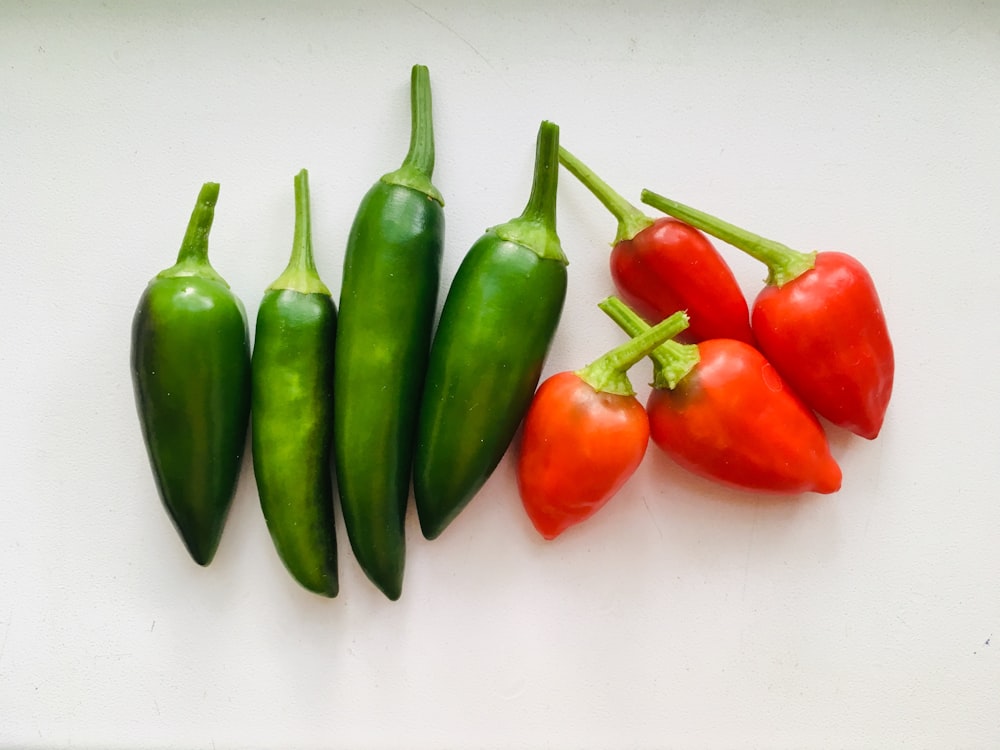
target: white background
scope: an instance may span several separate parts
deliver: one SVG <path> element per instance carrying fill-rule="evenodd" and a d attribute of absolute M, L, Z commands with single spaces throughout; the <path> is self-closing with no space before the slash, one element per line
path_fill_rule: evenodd
<path fill-rule="evenodd" d="M 4 3 L 0 8 L 0 321 L 0 745 L 11 747 L 212 748 L 1000 747 L 1000 546 L 998 332 L 1000 151 L 1000 5 L 989 2 L 714 3 L 421 2 L 379 3 Z M 317 264 L 336 294 L 345 239 L 357 202 L 375 179 L 401 162 L 409 134 L 408 70 L 417 61 L 431 67 L 438 153 L 435 181 L 447 198 L 446 282 L 482 229 L 518 214 L 527 197 L 536 128 L 543 117 L 561 124 L 563 143 L 630 198 L 647 186 L 802 249 L 843 249 L 862 259 L 878 284 L 897 350 L 896 388 L 883 434 L 873 443 L 829 429 L 845 478 L 841 493 L 774 503 L 693 479 L 652 449 L 637 475 L 599 515 L 550 544 L 538 538 L 520 507 L 509 457 L 459 519 L 433 544 L 422 539 L 411 506 L 405 593 L 390 603 L 362 576 L 340 528 L 341 594 L 330 602 L 298 589 L 273 552 L 247 464 L 217 558 L 207 570 L 192 564 L 159 503 L 138 429 L 128 368 L 130 318 L 147 279 L 172 263 L 201 182 L 222 183 L 210 256 L 254 317 L 262 291 L 284 267 L 292 240 L 292 175 L 310 168 Z M 545 372 L 578 368 L 622 339 L 594 304 L 612 291 L 606 261 L 615 221 L 565 172 L 559 195 L 559 227 L 571 263 L 569 300 Z M 750 298 L 765 275 L 758 263 L 722 246 Z M 643 363 L 633 377 L 643 399 L 650 370 Z"/>

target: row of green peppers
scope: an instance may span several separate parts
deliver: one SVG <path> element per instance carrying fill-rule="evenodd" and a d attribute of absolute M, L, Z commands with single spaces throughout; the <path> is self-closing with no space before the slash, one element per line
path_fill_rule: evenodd
<path fill-rule="evenodd" d="M 220 185 L 208 182 L 201 190 L 175 264 L 152 279 L 141 298 L 133 322 L 131 367 L 140 421 L 161 500 L 195 562 L 207 566 L 215 555 L 237 484 L 251 419 L 253 466 L 263 513 L 278 553 L 290 573 L 308 590 L 331 597 L 338 593 L 333 472 L 345 524 L 355 557 L 371 581 L 391 600 L 401 595 L 405 553 L 404 521 L 411 482 L 422 532 L 429 540 L 438 536 L 478 491 L 502 459 L 530 403 L 561 314 L 567 286 L 566 261 L 555 227 L 560 132 L 553 122 L 540 124 L 531 194 L 522 215 L 488 230 L 468 251 L 448 291 L 436 329 L 433 324 L 437 307 L 444 234 L 443 198 L 431 181 L 435 158 L 428 68 L 418 65 L 411 70 L 411 147 L 401 167 L 380 178 L 362 199 L 346 244 L 339 308 L 317 271 L 312 252 L 307 171 L 295 177 L 296 220 L 292 254 L 286 269 L 266 291 L 258 311 L 252 355 L 245 307 L 209 262 L 207 246 Z"/>

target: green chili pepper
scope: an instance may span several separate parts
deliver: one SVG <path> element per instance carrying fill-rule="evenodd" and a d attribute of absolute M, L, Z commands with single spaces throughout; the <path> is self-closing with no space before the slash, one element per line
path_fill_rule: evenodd
<path fill-rule="evenodd" d="M 145 288 L 133 320 L 131 363 L 137 408 L 160 497 L 195 562 L 207 566 L 214 557 L 238 480 L 245 447 L 250 405 L 250 356 L 245 308 L 208 261 L 208 240 L 219 190 L 217 183 L 206 183 L 201 190 L 174 266 L 159 273 Z"/>
<path fill-rule="evenodd" d="M 332 452 L 334 343 L 336 334 L 336 309 L 329 290 L 321 280 L 314 264 L 310 228 L 308 175 L 304 168 L 295 178 L 296 219 L 292 253 L 287 268 L 267 290 L 258 311 L 252 360 L 252 426 L 253 464 L 262 510 L 278 554 L 293 577 L 309 591 L 334 598 L 338 593 L 337 554 L 333 511 Z"/>
<path fill-rule="evenodd" d="M 539 130 L 533 183 L 530 197 L 521 217 L 491 229 L 473 245 L 458 270 L 445 301 L 432 346 L 420 416 L 414 471 L 414 494 L 422 531 L 429 540 L 438 536 L 475 495 L 502 459 L 529 405 L 561 314 L 567 286 L 566 261 L 555 227 L 559 134 L 557 125 L 544 121 Z"/>
<path fill-rule="evenodd" d="M 410 148 L 401 168 L 382 177 L 363 198 L 350 233 L 344 261 L 335 361 L 334 454 L 341 504 L 348 535 L 357 560 L 371 581 L 393 601 L 401 595 L 405 550 L 404 520 L 409 487 L 415 426 L 437 300 L 444 231 L 443 199 L 430 180 L 435 160 L 428 68 L 418 65 L 412 68 L 411 87 L 412 122 Z"/>

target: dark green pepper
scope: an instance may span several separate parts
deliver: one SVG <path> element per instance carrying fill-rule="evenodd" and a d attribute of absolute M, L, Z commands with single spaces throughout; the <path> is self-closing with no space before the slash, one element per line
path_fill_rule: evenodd
<path fill-rule="evenodd" d="M 208 240 L 219 190 L 217 183 L 207 183 L 202 187 L 175 265 L 159 273 L 145 289 L 133 319 L 131 361 L 136 403 L 153 471 L 162 501 L 195 562 L 207 566 L 214 557 L 238 480 L 245 447 L 250 405 L 250 358 L 247 320 L 243 306 L 208 261 Z"/>
<path fill-rule="evenodd" d="M 531 401 L 562 310 L 567 285 L 566 262 L 555 227 L 559 134 L 557 125 L 543 121 L 538 134 L 535 169 L 531 195 L 521 216 L 487 231 L 469 250 L 450 287 L 431 349 L 419 423 L 414 473 L 414 493 L 422 531 L 429 540 L 438 536 L 476 494 L 502 459 Z"/>
<path fill-rule="evenodd" d="M 382 177 L 363 198 L 351 230 L 344 261 L 335 361 L 334 451 L 339 493 L 348 536 L 358 562 L 373 583 L 393 601 L 401 595 L 405 552 L 404 520 L 408 496 L 416 418 L 437 301 L 444 230 L 443 199 L 431 182 L 434 154 L 429 75 L 426 66 L 413 66 L 411 81 L 411 143 L 401 168 Z"/>
<path fill-rule="evenodd" d="M 337 555 L 333 503 L 333 469 L 331 463 L 333 420 L 333 372 L 337 314 L 330 292 L 319 276 L 313 258 L 310 225 L 308 175 L 304 169 L 294 178 L 296 215 L 292 254 L 286 269 L 266 291 L 257 314 L 252 364 L 252 426 L 253 464 L 261 506 L 272 540 L 287 570 L 307 590 L 330 597 L 338 595 Z"/>

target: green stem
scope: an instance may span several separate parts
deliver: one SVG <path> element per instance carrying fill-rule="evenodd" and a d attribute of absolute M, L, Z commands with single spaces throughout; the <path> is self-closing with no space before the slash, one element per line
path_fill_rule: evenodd
<path fill-rule="evenodd" d="M 654 379 L 653 386 L 658 389 L 672 389 L 700 362 L 700 354 L 697 345 L 691 344 L 686 345 L 675 341 L 666 341 L 649 354 L 654 364 Z M 617 297 L 612 296 L 602 301 L 598 306 L 603 311 L 630 336 L 637 336 L 650 329 L 649 324 Z"/>
<path fill-rule="evenodd" d="M 288 265 L 281 275 L 268 288 L 274 290 L 288 289 L 306 294 L 312 293 L 330 295 L 330 291 L 319 277 L 314 261 L 311 236 L 310 199 L 307 169 L 302 169 L 294 179 L 295 201 L 295 225 L 292 251 Z"/>
<path fill-rule="evenodd" d="M 543 120 L 538 131 L 532 188 L 527 204 L 521 216 L 491 230 L 502 239 L 519 244 L 534 252 L 544 259 L 552 259 L 564 264 L 568 263 L 556 231 L 556 202 L 558 183 L 559 127 L 554 123 Z"/>
<path fill-rule="evenodd" d="M 422 65 L 414 65 L 411 70 L 411 135 L 409 149 L 403 164 L 429 176 L 433 173 L 435 161 L 435 153 L 433 133 L 432 106 L 429 71 L 427 67 Z"/>
<path fill-rule="evenodd" d="M 735 226 L 708 214 L 644 189 L 640 197 L 643 202 L 740 249 L 767 265 L 769 271 L 768 284 L 781 287 L 814 267 L 816 252 L 803 253 Z"/>
<path fill-rule="evenodd" d="M 423 65 L 414 65 L 411 71 L 411 133 L 409 150 L 400 168 L 383 176 L 382 182 L 408 187 L 423 193 L 443 206 L 444 202 L 443 197 L 431 181 L 435 160 L 431 88 L 428 68 Z"/>
<path fill-rule="evenodd" d="M 652 219 L 645 214 L 637 207 L 628 201 L 575 156 L 564 148 L 560 148 L 559 157 L 561 162 L 612 214 L 619 221 L 614 244 L 633 239 L 640 232 L 654 223 Z"/>
<path fill-rule="evenodd" d="M 214 218 L 215 207 L 221 186 L 217 183 L 209 182 L 203 184 L 190 218 L 175 264 L 158 274 L 158 278 L 164 278 L 188 276 L 198 276 L 218 282 L 228 288 L 228 285 L 210 264 L 208 256 L 208 241 Z"/>
<path fill-rule="evenodd" d="M 576 371 L 576 375 L 596 391 L 626 396 L 635 395 L 627 374 L 628 369 L 673 337 L 688 327 L 689 323 L 688 316 L 683 311 L 679 311 L 652 327 L 647 326 L 645 330 L 580 370 Z"/>
<path fill-rule="evenodd" d="M 178 264 L 185 263 L 208 263 L 208 241 L 220 188 L 218 183 L 204 183 L 200 191 L 181 245 L 177 260 Z"/>
<path fill-rule="evenodd" d="M 536 158 L 534 166 L 532 187 L 527 204 L 522 214 L 522 218 L 543 221 L 555 226 L 556 214 L 556 201 L 558 180 L 559 127 L 553 123 L 544 120 L 540 126 L 536 140 Z"/>

